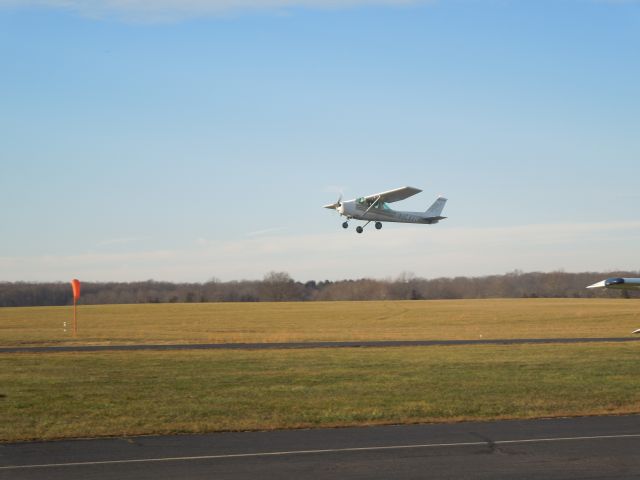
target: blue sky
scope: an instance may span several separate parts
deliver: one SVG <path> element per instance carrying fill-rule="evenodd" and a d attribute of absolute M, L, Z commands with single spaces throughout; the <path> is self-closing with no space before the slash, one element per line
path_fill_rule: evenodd
<path fill-rule="evenodd" d="M 527 271 L 636 269 L 640 219 L 637 211 L 640 141 L 640 2 L 573 0 L 539 1 L 479 0 L 440 1 L 188 0 L 143 1 L 0 0 L 0 203 L 0 280 L 136 280 L 205 281 L 261 278 L 268 271 L 287 271 L 294 279 L 393 278 L 404 271 L 425 277 L 496 274 L 519 269 Z M 338 215 L 320 207 L 335 200 L 341 190 L 347 199 L 405 185 L 422 188 L 425 192 L 396 206 L 408 210 L 424 210 L 439 193 L 448 197 L 447 220 L 435 226 L 387 225 L 380 231 L 342 231 Z"/>

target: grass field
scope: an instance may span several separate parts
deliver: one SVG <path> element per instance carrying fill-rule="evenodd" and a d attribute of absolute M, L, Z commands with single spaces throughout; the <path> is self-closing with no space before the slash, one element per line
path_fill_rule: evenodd
<path fill-rule="evenodd" d="M 437 422 L 574 415 L 640 413 L 640 378 L 637 374 L 640 344 L 602 344 L 439 347 L 246 351 L 117 352 L 34 354 L 0 354 L 0 441 L 96 436 L 357 425 L 387 423 Z M 553 300 L 491 300 L 469 301 L 219 304 L 199 304 L 87 306 L 80 309 L 80 335 L 75 341 L 62 333 L 62 322 L 70 317 L 70 308 L 0 309 L 0 345 L 29 345 L 93 343 L 263 342 L 341 340 L 585 337 L 619 337 L 640 326 L 640 302 L 633 300 Z"/>
<path fill-rule="evenodd" d="M 549 345 L 360 349 L 328 349 L 297 351 L 217 351 L 101 353 L 97 354 L 25 354 L 1 355 L 0 388 L 2 411 L 0 439 L 5 441 L 93 436 L 358 425 L 386 423 L 404 423 L 624 413 L 640 412 L 640 376 L 636 375 L 640 351 L 637 344 L 601 344 L 593 345 Z"/>
<path fill-rule="evenodd" d="M 198 343 L 381 340 L 576 337 L 623 337 L 640 326 L 640 300 L 617 299 L 500 299 L 496 300 L 467 300 L 368 302 L 248 303 L 165 304 L 78 306 L 79 335 L 77 341 L 72 338 L 70 328 L 72 307 L 0 308 L 0 346 L 34 345 L 157 343 Z M 67 332 L 62 331 L 64 321 L 68 322 Z"/>

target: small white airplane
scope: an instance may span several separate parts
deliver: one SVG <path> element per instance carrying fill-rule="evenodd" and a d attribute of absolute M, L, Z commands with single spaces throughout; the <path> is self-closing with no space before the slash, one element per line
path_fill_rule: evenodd
<path fill-rule="evenodd" d="M 364 225 L 355 227 L 358 233 L 362 233 L 364 229 L 370 222 L 374 221 L 376 230 L 382 229 L 382 222 L 433 224 L 445 219 L 441 214 L 447 199 L 439 196 L 426 212 L 394 211 L 387 204 L 408 198 L 422 191 L 416 188 L 406 186 L 404 187 L 343 202 L 341 194 L 335 203 L 323 206 L 324 208 L 335 209 L 340 215 L 348 218 L 341 226 L 348 229 L 349 220 L 354 219 L 366 221 Z"/>
<path fill-rule="evenodd" d="M 585 288 L 596 288 L 619 289 L 640 289 L 640 278 L 629 278 L 615 277 L 613 278 L 609 278 L 588 286 Z M 640 334 L 640 329 L 632 331 L 632 334 Z"/>

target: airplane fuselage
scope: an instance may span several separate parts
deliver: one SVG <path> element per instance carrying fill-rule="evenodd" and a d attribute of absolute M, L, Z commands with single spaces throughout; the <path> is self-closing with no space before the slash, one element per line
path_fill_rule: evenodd
<path fill-rule="evenodd" d="M 397 211 L 392 209 L 385 203 L 381 202 L 372 206 L 366 202 L 360 202 L 357 200 L 346 201 L 342 202 L 341 206 L 337 209 L 340 214 L 350 219 L 354 219 L 368 221 L 429 224 L 438 223 L 443 217 L 426 217 L 424 212 Z"/>

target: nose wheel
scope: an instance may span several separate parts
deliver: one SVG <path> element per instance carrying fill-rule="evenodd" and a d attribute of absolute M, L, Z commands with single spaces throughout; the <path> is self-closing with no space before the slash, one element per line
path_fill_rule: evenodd
<path fill-rule="evenodd" d="M 342 227 L 345 229 L 349 228 L 348 227 L 348 221 L 347 223 L 346 221 L 342 223 Z"/>
<path fill-rule="evenodd" d="M 362 226 L 358 226 L 356 229 L 356 232 L 360 234 L 361 233 L 363 232 L 363 228 Z"/>
<path fill-rule="evenodd" d="M 375 228 L 378 230 L 380 230 L 382 227 L 382 223 L 380 222 L 376 222 L 375 224 Z"/>

